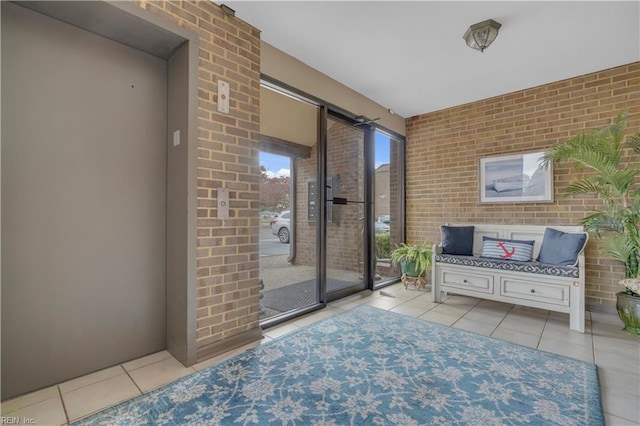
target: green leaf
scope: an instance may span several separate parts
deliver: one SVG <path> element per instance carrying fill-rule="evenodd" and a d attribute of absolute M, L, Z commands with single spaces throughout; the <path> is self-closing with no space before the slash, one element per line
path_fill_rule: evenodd
<path fill-rule="evenodd" d="M 640 153 L 640 132 L 630 135 L 625 142 L 627 112 L 619 112 L 614 122 L 610 125 L 583 132 L 564 142 L 555 144 L 546 151 L 541 162 L 546 165 L 550 163 L 571 163 L 576 169 L 587 174 L 571 181 L 563 190 L 563 195 L 596 194 L 602 202 L 602 206 L 581 220 L 585 230 L 604 240 L 604 252 L 625 264 L 626 274 L 638 274 L 640 263 L 640 189 L 638 185 L 640 181 L 640 158 L 628 158 L 630 147 L 632 157 Z"/>
<path fill-rule="evenodd" d="M 397 266 L 403 262 L 416 262 L 417 271 L 422 275 L 431 269 L 432 265 L 432 250 L 430 246 L 426 241 L 420 246 L 402 243 L 392 252 L 391 257 L 392 266 Z"/>
<path fill-rule="evenodd" d="M 625 144 L 626 147 L 633 149 L 636 153 L 640 154 L 640 132 L 637 133 L 629 137 Z"/>

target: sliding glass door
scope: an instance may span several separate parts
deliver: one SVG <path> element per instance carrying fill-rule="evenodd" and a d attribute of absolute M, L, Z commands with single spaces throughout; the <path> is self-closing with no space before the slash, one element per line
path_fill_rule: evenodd
<path fill-rule="evenodd" d="M 319 122 L 317 105 L 264 85 L 261 89 L 261 98 L 264 109 L 261 116 L 260 155 L 260 279 L 261 283 L 260 298 L 260 319 L 263 326 L 268 326 L 322 306 L 319 298 L 317 221 L 318 195 L 315 183 L 317 179 L 318 135 Z"/>
<path fill-rule="evenodd" d="M 261 114 L 260 164 L 261 168 L 261 226 L 260 230 L 261 324 L 266 327 L 323 307 L 326 303 L 365 289 L 375 289 L 398 280 L 399 274 L 389 261 L 390 251 L 404 239 L 403 201 L 404 153 L 402 140 L 375 129 L 375 120 L 364 119 L 324 104 L 319 100 L 301 96 L 287 89 L 280 89 L 268 83 L 260 91 L 265 109 Z"/>

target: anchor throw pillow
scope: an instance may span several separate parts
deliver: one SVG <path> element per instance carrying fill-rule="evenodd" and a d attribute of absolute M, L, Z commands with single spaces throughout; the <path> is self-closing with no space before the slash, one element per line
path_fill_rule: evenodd
<path fill-rule="evenodd" d="M 483 236 L 483 247 L 481 257 L 517 261 L 531 261 L 533 256 L 534 240 L 519 240 L 499 239 Z"/>

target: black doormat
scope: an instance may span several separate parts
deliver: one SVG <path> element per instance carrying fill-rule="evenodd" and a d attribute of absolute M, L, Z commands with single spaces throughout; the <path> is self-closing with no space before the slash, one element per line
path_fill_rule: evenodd
<path fill-rule="evenodd" d="M 316 303 L 316 279 L 306 281 L 271 290 L 264 291 L 261 303 L 264 307 L 283 312 L 311 305 Z M 327 279 L 327 293 L 329 293 L 353 286 L 362 285 L 361 283 L 348 282 L 335 279 Z"/>

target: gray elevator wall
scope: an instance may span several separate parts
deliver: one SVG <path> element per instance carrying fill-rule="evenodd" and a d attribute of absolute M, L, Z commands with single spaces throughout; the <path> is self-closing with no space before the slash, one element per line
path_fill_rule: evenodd
<path fill-rule="evenodd" d="M 167 65 L 166 61 L 7 2 L 2 2 L 2 144 L 1 149 L 2 261 L 2 395 L 3 399 L 94 371 L 165 348 Z"/>

